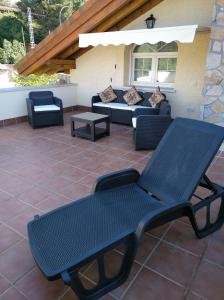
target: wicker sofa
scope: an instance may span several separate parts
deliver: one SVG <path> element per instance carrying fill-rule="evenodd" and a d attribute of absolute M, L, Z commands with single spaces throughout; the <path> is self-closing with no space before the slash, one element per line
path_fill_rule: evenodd
<path fill-rule="evenodd" d="M 136 104 L 137 105 L 128 106 L 123 97 L 126 92 L 125 90 L 119 90 L 115 89 L 114 91 L 118 98 L 114 101 L 109 103 L 103 103 L 98 95 L 92 97 L 92 112 L 108 115 L 110 116 L 111 122 L 132 125 L 132 118 L 134 117 L 134 113 L 136 109 L 141 108 L 147 108 L 148 114 L 153 115 L 157 115 L 161 112 L 159 106 L 155 108 L 152 108 L 148 100 L 152 93 L 148 92 L 143 93 L 139 91 L 139 93 L 143 99 L 140 103 Z"/>

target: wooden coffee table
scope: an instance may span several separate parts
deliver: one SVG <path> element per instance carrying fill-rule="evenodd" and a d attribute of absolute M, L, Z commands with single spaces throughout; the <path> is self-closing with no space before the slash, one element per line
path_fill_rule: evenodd
<path fill-rule="evenodd" d="M 99 138 L 106 135 L 109 136 L 110 134 L 110 117 L 106 115 L 99 114 L 90 112 L 80 113 L 82 114 L 72 115 L 71 118 L 71 134 L 72 136 L 76 136 L 84 138 L 89 139 L 92 141 L 94 141 Z M 85 124 L 85 126 L 76 128 L 75 125 L 76 122 L 83 123 Z M 101 123 L 105 123 L 105 128 L 97 127 L 96 128 L 96 124 L 100 124 Z"/>

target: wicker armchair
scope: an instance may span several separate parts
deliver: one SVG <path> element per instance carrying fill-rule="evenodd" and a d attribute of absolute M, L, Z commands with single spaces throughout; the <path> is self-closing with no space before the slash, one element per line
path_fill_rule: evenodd
<path fill-rule="evenodd" d="M 156 148 L 172 121 L 171 115 L 171 109 L 169 104 L 167 101 L 163 101 L 160 106 L 159 115 L 153 115 L 146 109 L 136 109 L 134 114 L 134 118 L 132 120 L 134 130 L 133 135 L 134 142 L 136 150 L 144 149 L 148 149 L 152 150 Z"/>
<path fill-rule="evenodd" d="M 46 126 L 58 125 L 62 125 L 64 124 L 63 117 L 63 105 L 62 100 L 56 97 L 54 97 L 52 92 L 50 91 L 40 91 L 36 92 L 30 92 L 29 94 L 29 98 L 26 99 L 28 115 L 28 119 L 31 126 L 34 128 Z"/>

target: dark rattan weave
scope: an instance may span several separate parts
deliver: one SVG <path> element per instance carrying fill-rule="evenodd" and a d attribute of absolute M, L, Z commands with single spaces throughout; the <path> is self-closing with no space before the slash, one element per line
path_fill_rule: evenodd
<path fill-rule="evenodd" d="M 150 211 L 166 209 L 159 202 L 155 200 L 142 190 L 135 184 L 125 186 L 104 192 L 94 194 L 79 201 L 58 209 L 30 223 L 28 228 L 32 250 L 39 265 L 47 276 L 54 276 L 61 272 L 65 269 L 77 264 L 97 251 L 102 249 L 109 245 L 113 242 L 118 241 L 122 238 L 133 232 L 142 218 Z"/>

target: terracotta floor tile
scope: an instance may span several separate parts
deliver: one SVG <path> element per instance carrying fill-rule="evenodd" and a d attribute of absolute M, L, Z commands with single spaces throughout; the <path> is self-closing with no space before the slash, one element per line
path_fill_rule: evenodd
<path fill-rule="evenodd" d="M 15 232 L 10 229 L 4 225 L 2 224 L 0 224 L 0 253 L 2 252 L 17 242 L 23 238 Z"/>
<path fill-rule="evenodd" d="M 145 234 L 141 242 L 140 243 L 138 251 L 137 250 L 136 261 L 137 261 L 141 263 L 145 263 L 144 262 L 149 255 L 157 244 L 158 242 L 158 240 L 150 236 L 146 235 Z"/>
<path fill-rule="evenodd" d="M 154 235 L 156 237 L 161 238 L 162 236 L 168 228 L 170 226 L 169 222 L 168 224 L 165 224 L 149 231 L 147 232 L 150 234 Z"/>
<path fill-rule="evenodd" d="M 128 291 L 124 298 L 126 300 L 138 300 L 136 299 L 147 300 L 151 299 L 160 300 L 184 300 L 184 290 L 182 287 L 178 286 L 164 278 L 149 270 L 143 269 Z"/>
<path fill-rule="evenodd" d="M 205 300 L 205 298 L 201 296 L 197 295 L 196 294 L 191 292 L 187 297 L 186 300 Z"/>
<path fill-rule="evenodd" d="M 192 290 L 206 298 L 210 300 L 223 300 L 224 292 L 224 286 L 223 282 L 224 274 L 224 268 L 217 266 L 203 260 L 198 270 L 197 275 L 192 286 Z"/>
<path fill-rule="evenodd" d="M 38 187 L 32 187 L 32 188 L 19 195 L 18 199 L 29 204 L 30 204 L 34 205 L 43 201 L 47 199 L 51 194 L 52 193 L 42 188 Z"/>
<path fill-rule="evenodd" d="M 18 215 L 24 210 L 28 207 L 28 206 L 20 201 L 16 200 L 16 199 L 11 197 L 11 198 L 1 201 L 0 199 L 0 221 L 8 221 L 9 219 L 14 217 Z"/>
<path fill-rule="evenodd" d="M 68 186 L 64 188 L 59 192 L 66 197 L 70 198 L 68 199 L 76 200 L 82 197 L 89 195 L 90 192 L 92 187 L 90 185 L 89 187 L 85 185 L 78 183 L 73 183 Z"/>
<path fill-rule="evenodd" d="M 1 295 L 0 296 L 0 300 L 26 300 L 26 299 L 19 291 L 14 288 L 11 288 L 9 289 L 4 293 Z"/>
<path fill-rule="evenodd" d="M 48 198 L 37 205 L 36 207 L 45 212 L 46 212 L 50 211 L 59 207 L 67 204 L 71 202 L 72 201 L 66 198 L 62 195 L 57 195 L 52 193 Z"/>
<path fill-rule="evenodd" d="M 67 288 L 64 284 L 60 279 L 56 281 L 49 281 L 43 276 L 39 270 L 35 268 L 35 269 L 18 281 L 16 282 L 16 286 L 18 290 L 22 292 L 28 299 L 37 300 L 55 300 L 65 292 Z"/>
<path fill-rule="evenodd" d="M 2 276 L 0 274 L 0 295 L 7 290 L 10 286 L 10 282 Z"/>
<path fill-rule="evenodd" d="M 147 264 L 150 268 L 175 281 L 185 286 L 187 286 L 190 282 L 198 263 L 199 263 L 199 258 L 182 250 L 180 250 L 163 242 L 162 242 L 156 250 L 152 255 Z"/>
<path fill-rule="evenodd" d="M 176 245 L 194 253 L 198 255 L 201 255 L 205 249 L 207 245 L 207 241 L 206 238 L 202 239 L 197 239 L 192 228 L 186 224 L 176 221 L 169 230 L 164 239 Z"/>
<path fill-rule="evenodd" d="M 20 214 L 16 217 L 12 219 L 10 219 L 7 223 L 8 225 L 20 233 L 24 236 L 27 237 L 27 226 L 28 222 L 32 221 L 35 215 L 40 215 L 44 213 L 41 211 L 31 207 L 29 207 L 26 209 Z"/>
<path fill-rule="evenodd" d="M 12 282 L 14 282 L 18 279 L 20 278 L 34 267 L 34 261 L 32 257 L 29 249 L 28 242 L 24 240 L 20 243 L 18 243 L 11 247 L 5 252 L 0 255 L 0 273 L 2 274 L 8 279 Z"/>

